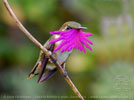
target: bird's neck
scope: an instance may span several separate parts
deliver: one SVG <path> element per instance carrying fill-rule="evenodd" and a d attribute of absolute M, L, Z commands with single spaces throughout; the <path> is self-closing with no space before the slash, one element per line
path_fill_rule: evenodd
<path fill-rule="evenodd" d="M 57 34 L 53 36 L 55 37 L 54 38 L 56 39 L 60 37 L 61 36 Z M 63 40 L 59 41 L 55 44 L 59 45 L 62 41 Z M 60 31 L 65 31 L 64 27 L 63 29 L 60 29 Z"/>
<path fill-rule="evenodd" d="M 56 39 L 60 37 L 60 35 L 54 35 L 54 39 Z M 55 43 L 57 46 L 61 43 L 61 42 L 62 40 Z"/>
<path fill-rule="evenodd" d="M 60 37 L 60 35 L 56 35 L 58 34 L 54 35 L 55 37 L 55 39 Z"/>

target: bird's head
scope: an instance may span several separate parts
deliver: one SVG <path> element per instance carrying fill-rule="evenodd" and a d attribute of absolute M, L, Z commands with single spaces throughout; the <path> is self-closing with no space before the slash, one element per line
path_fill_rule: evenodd
<path fill-rule="evenodd" d="M 53 35 L 55 35 L 53 34 L 60 35 L 59 37 L 49 42 L 51 43 L 55 43 L 59 41 L 61 41 L 61 43 L 55 48 L 54 52 L 57 52 L 55 51 L 60 50 L 61 52 L 61 53 L 65 51 L 69 51 L 73 49 L 77 49 L 84 52 L 85 54 L 86 50 L 85 52 L 85 47 L 92 51 L 92 49 L 89 45 L 89 44 L 93 45 L 93 43 L 86 37 L 92 36 L 92 34 L 90 33 L 83 32 L 82 29 L 87 29 L 86 27 L 82 27 L 79 23 L 73 21 L 69 21 L 69 22 L 64 23 L 60 29 L 59 31 L 54 31 L 49 33 Z"/>
<path fill-rule="evenodd" d="M 82 27 L 81 24 L 78 23 L 74 21 L 67 21 L 69 22 L 65 22 L 60 29 L 62 31 L 67 31 L 73 29 L 87 29 L 87 27 Z"/>

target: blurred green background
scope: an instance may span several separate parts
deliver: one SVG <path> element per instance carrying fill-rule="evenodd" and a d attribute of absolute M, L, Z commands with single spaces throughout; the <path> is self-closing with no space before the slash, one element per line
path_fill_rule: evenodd
<path fill-rule="evenodd" d="M 76 21 L 82 24 L 82 26 L 88 27 L 87 33 L 88 32 L 94 33 L 90 39 L 94 42 L 93 51 L 92 53 L 88 49 L 86 54 L 76 50 L 75 49 L 67 62 L 66 69 L 69 75 L 74 83 L 86 100 L 102 100 L 106 99 L 109 100 L 114 99 L 118 100 L 122 99 L 126 100 L 134 98 L 134 50 L 134 33 L 133 35 L 134 27 L 133 23 L 134 13 L 134 0 L 8 0 L 11 6 L 15 13 L 24 25 L 42 44 L 45 43 L 50 36 L 49 32 L 51 31 L 58 30 L 63 23 L 67 21 Z M 65 81 L 63 77 L 58 73 L 53 77 L 47 81 L 42 84 L 37 84 L 37 77 L 30 80 L 26 79 L 29 73 L 36 62 L 40 51 L 19 29 L 9 15 L 6 10 L 1 0 L 0 3 L 0 100 L 15 100 L 22 99 L 26 100 L 29 98 L 34 98 L 35 100 L 48 98 L 50 99 L 55 98 L 54 100 L 76 98 L 74 94 L 71 89 Z"/>

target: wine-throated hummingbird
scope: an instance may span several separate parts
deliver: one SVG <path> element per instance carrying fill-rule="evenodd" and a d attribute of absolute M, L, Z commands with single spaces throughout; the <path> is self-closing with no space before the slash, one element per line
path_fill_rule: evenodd
<path fill-rule="evenodd" d="M 83 37 L 81 36 L 89 37 L 87 36 L 91 36 L 91 32 L 90 34 L 86 34 L 86 36 L 84 31 L 82 34 L 83 34 L 85 35 L 72 35 L 70 34 L 77 34 L 77 33 L 76 32 L 76 31 L 80 32 L 78 34 L 81 34 L 82 33 L 80 33 L 82 29 L 88 29 L 85 27 L 80 27 L 82 26 L 78 23 L 73 21 L 69 21 L 69 22 L 64 23 L 62 26 L 57 33 L 59 34 L 55 34 L 55 32 L 44 45 L 44 49 L 45 48 L 50 51 L 52 52 L 52 54 L 56 59 L 61 66 L 65 69 L 65 64 L 67 59 L 71 53 L 72 52 L 72 48 L 74 48 L 79 49 L 80 47 L 80 50 L 84 49 L 83 45 L 80 44 L 84 44 L 84 41 L 82 40 L 80 41 L 79 39 Z M 28 79 L 29 79 L 39 74 L 38 81 L 39 82 L 41 83 L 42 82 L 48 79 L 52 76 L 54 75 L 57 70 L 56 66 L 55 65 L 51 60 L 51 59 L 46 56 L 43 52 L 42 49 L 39 56 L 39 57 L 34 67 L 31 71 L 28 77 Z M 56 40 L 57 38 L 57 41 L 56 41 L 52 43 L 50 43 L 50 41 L 55 40 Z M 61 40 L 64 38 L 66 37 L 66 41 L 63 41 Z M 59 48 L 63 46 L 64 50 L 63 49 L 61 53 L 61 48 Z M 60 34 L 58 32 L 61 32 L 62 37 L 60 37 Z M 66 47 L 65 48 L 63 44 L 65 44 L 68 46 Z M 67 43 L 71 42 L 72 40 L 72 43 L 68 44 Z M 78 44 L 77 42 L 75 43 L 74 41 L 78 41 Z M 85 46 L 88 48 L 86 44 Z M 89 39 L 88 42 L 90 42 Z M 54 49 L 58 48 L 57 49 L 57 50 Z M 62 33 L 65 32 L 64 34 Z M 62 46 L 58 46 L 61 45 L 62 45 Z M 85 37 L 84 39 L 86 39 Z M 65 42 L 63 43 L 61 42 Z M 91 49 L 90 47 L 89 49 Z M 59 42 L 58 40 L 59 39 Z"/>

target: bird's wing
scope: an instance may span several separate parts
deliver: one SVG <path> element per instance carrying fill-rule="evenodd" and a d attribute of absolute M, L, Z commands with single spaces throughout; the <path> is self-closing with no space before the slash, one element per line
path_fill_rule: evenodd
<path fill-rule="evenodd" d="M 57 68 L 56 68 L 52 70 L 50 70 L 48 71 L 43 74 L 39 82 L 40 83 L 41 83 L 47 80 L 53 76 L 57 71 Z M 61 63 L 61 67 L 65 70 L 65 61 L 62 65 Z"/>
<path fill-rule="evenodd" d="M 39 82 L 43 74 L 49 59 L 43 52 L 44 55 L 43 58 L 41 65 L 40 74 L 39 72 L 38 82 Z M 48 44 L 51 46 L 47 49 L 52 52 L 53 52 L 54 48 L 54 45 L 56 44 Z"/>
<path fill-rule="evenodd" d="M 47 80 L 53 76 L 57 71 L 57 68 L 56 68 L 52 70 L 50 70 L 44 73 L 39 81 L 39 83 L 41 83 Z"/>
<path fill-rule="evenodd" d="M 40 78 L 45 69 L 46 65 L 48 61 L 48 59 L 45 55 L 41 49 L 39 57 L 35 65 L 29 74 L 29 77 L 28 75 L 27 79 L 31 79 L 32 78 L 36 75 L 38 75 L 41 71 L 41 74 L 39 76 Z M 49 51 L 53 52 L 54 46 L 56 44 L 51 44 L 48 42 L 54 38 L 53 36 L 44 44 L 44 48 L 48 49 Z M 42 71 L 43 71 L 43 72 L 42 73 Z"/>

